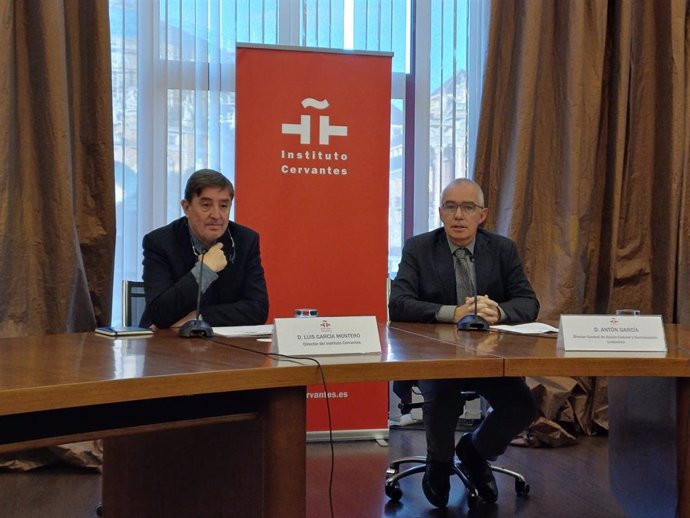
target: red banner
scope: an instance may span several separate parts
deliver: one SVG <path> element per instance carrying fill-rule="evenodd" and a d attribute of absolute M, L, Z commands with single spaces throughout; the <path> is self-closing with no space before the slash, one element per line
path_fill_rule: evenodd
<path fill-rule="evenodd" d="M 237 48 L 236 103 L 236 219 L 261 233 L 262 259 L 266 272 L 270 303 L 269 321 L 276 317 L 291 317 L 295 308 L 317 308 L 321 316 L 375 315 L 380 323 L 386 321 L 386 298 L 390 129 L 391 55 L 351 53 L 261 46 Z M 387 428 L 387 383 L 372 383 L 350 388 L 338 385 L 336 392 L 341 395 L 330 400 L 335 430 Z M 322 386 L 308 388 L 308 431 L 326 430 Z"/>

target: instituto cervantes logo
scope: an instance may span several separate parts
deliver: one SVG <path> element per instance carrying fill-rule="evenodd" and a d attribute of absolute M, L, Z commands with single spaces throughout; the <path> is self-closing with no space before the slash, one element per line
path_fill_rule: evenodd
<path fill-rule="evenodd" d="M 338 137 L 348 137 L 348 127 L 344 125 L 331 124 L 330 116 L 326 114 L 318 115 L 318 124 L 316 131 L 318 138 L 317 147 L 310 147 L 316 144 L 312 142 L 312 114 L 306 113 L 300 115 L 300 123 L 282 123 L 280 132 L 284 135 L 293 135 L 299 137 L 299 145 L 304 147 L 289 149 L 281 149 L 281 173 L 285 174 L 309 176 L 313 175 L 342 177 L 348 174 L 346 163 L 348 159 L 347 154 L 332 148 Z M 300 103 L 305 110 L 326 110 L 330 105 L 327 99 L 319 100 L 311 98 L 305 98 Z"/>

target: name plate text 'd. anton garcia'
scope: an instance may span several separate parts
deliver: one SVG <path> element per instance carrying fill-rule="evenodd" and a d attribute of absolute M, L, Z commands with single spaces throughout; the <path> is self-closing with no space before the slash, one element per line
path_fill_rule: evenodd
<path fill-rule="evenodd" d="M 630 316 L 616 315 L 561 315 L 558 339 L 558 348 L 567 351 L 602 351 L 639 352 L 659 352 L 666 351 L 666 342 L 661 315 Z"/>

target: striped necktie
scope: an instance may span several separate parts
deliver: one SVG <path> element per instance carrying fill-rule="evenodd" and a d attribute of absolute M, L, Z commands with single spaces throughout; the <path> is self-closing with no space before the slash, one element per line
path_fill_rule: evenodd
<path fill-rule="evenodd" d="M 468 264 L 470 253 L 466 248 L 458 248 L 454 253 L 456 261 L 455 271 L 456 281 L 456 287 L 457 301 L 458 305 L 464 305 L 466 297 L 470 297 L 474 296 L 473 283 L 472 284 L 470 269 Z"/>

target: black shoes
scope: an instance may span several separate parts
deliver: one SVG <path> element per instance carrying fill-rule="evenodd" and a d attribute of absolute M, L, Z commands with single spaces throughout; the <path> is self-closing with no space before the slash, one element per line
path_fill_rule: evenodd
<path fill-rule="evenodd" d="M 434 506 L 438 508 L 446 507 L 449 498 L 450 484 L 449 478 L 450 476 L 450 467 L 448 464 L 431 461 L 427 461 L 426 468 L 422 483 L 422 487 L 424 494 L 429 502 Z"/>
<path fill-rule="evenodd" d="M 474 485 L 481 499 L 485 502 L 491 504 L 496 503 L 498 496 L 498 490 L 494 476 L 489 464 L 476 449 L 472 441 L 471 433 L 467 433 L 460 438 L 455 450 L 460 462 L 460 467 L 467 477 Z M 422 482 L 422 488 L 425 496 L 432 505 L 438 508 L 443 508 L 447 506 L 450 489 L 450 475 L 453 467 L 449 464 L 431 461 L 427 461 L 425 472 Z"/>
<path fill-rule="evenodd" d="M 461 468 L 475 486 L 481 498 L 487 503 L 496 503 L 498 496 L 498 490 L 493 473 L 488 463 L 475 448 L 470 433 L 466 433 L 459 441 L 456 447 L 456 453 L 461 463 Z"/>

